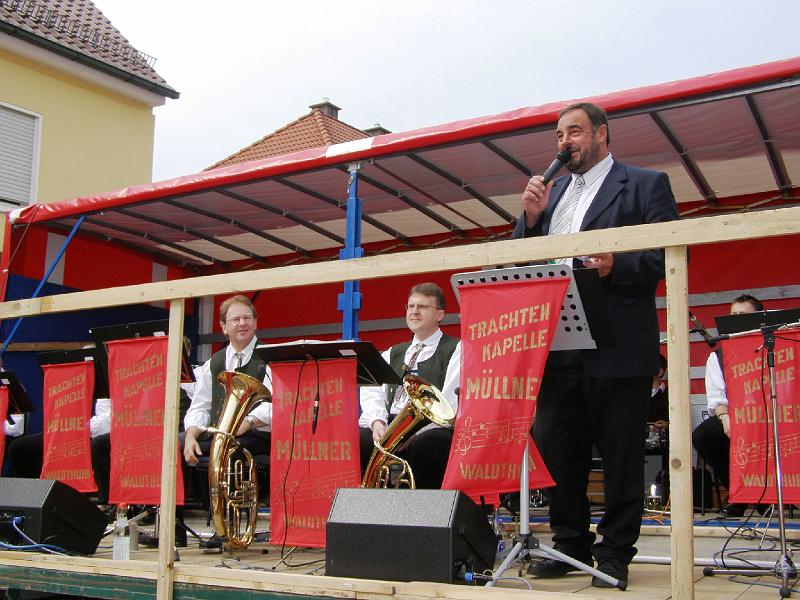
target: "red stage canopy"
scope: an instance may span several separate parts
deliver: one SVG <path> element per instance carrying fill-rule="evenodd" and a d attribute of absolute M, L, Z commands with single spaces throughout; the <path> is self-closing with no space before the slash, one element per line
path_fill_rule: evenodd
<path fill-rule="evenodd" d="M 80 215 L 87 215 L 78 235 L 95 237 L 157 257 L 159 261 L 205 273 L 334 257 L 344 241 L 347 164 L 362 163 L 359 195 L 363 201 L 363 242 L 372 252 L 495 239 L 507 234 L 520 210 L 520 194 L 529 176 L 549 165 L 555 153 L 555 125 L 559 109 L 577 100 L 559 102 L 305 151 L 57 203 L 31 206 L 13 214 L 13 227 L 37 226 L 69 230 Z M 797 204 L 800 173 L 800 57 L 776 62 L 583 99 L 603 106 L 609 112 L 613 156 L 627 163 L 668 172 L 683 216 Z"/>

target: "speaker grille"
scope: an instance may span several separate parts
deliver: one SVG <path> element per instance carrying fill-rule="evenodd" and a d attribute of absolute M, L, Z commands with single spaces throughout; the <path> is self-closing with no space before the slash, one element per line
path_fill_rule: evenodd
<path fill-rule="evenodd" d="M 496 538 L 486 518 L 469 498 L 455 490 L 412 490 L 346 489 L 338 489 L 332 506 L 327 526 L 326 575 L 404 581 L 416 580 L 451 583 L 462 566 L 468 563 L 475 571 L 493 567 L 496 551 Z"/>

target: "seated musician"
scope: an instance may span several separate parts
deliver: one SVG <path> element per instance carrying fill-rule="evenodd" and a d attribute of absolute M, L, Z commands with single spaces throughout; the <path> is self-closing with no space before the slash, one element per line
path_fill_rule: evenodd
<path fill-rule="evenodd" d="M 197 464 L 199 456 L 208 455 L 213 436 L 206 431 L 207 427 L 216 425 L 225 400 L 225 389 L 216 379 L 221 372 L 235 370 L 250 375 L 263 382 L 271 390 L 268 367 L 254 351 L 256 344 L 257 316 L 255 308 L 249 298 L 243 295 L 236 295 L 225 300 L 220 306 L 220 325 L 230 344 L 217 352 L 195 372 L 197 378 L 191 403 L 184 419 L 185 432 L 181 436 L 184 460 L 190 465 Z M 256 406 L 245 418 L 236 434 L 239 444 L 250 451 L 253 456 L 270 454 L 271 403 L 265 402 Z"/>
<path fill-rule="evenodd" d="M 406 305 L 406 323 L 413 336 L 412 340 L 391 347 L 381 355 L 401 377 L 413 373 L 427 380 L 439 389 L 456 411 L 458 402 L 456 391 L 460 381 L 461 341 L 442 333 L 439 325 L 445 314 L 445 295 L 438 285 L 424 282 L 411 288 Z M 392 419 L 402 410 L 408 401 L 408 396 L 402 386 L 384 386 L 363 386 L 360 391 L 361 415 L 359 420 L 360 432 L 360 448 L 362 471 L 366 468 L 376 441 L 380 440 Z M 453 431 L 430 424 L 414 436 L 410 445 L 401 455 L 411 466 L 418 488 L 440 489 L 448 461 Z"/>
<path fill-rule="evenodd" d="M 692 439 L 694 447 L 706 463 L 711 466 L 720 483 L 729 488 L 730 457 L 730 418 L 728 412 L 728 404 L 721 351 L 723 350 L 719 349 L 709 354 L 706 366 L 705 383 L 709 417 L 700 423 L 693 431 Z M 730 309 L 730 314 L 742 314 L 765 310 L 763 304 L 756 298 L 750 295 L 742 295 L 733 300 Z M 746 508 L 744 504 L 729 503 L 719 511 L 722 516 L 735 518 L 743 516 Z M 763 513 L 766 507 L 759 505 L 758 510 Z"/>

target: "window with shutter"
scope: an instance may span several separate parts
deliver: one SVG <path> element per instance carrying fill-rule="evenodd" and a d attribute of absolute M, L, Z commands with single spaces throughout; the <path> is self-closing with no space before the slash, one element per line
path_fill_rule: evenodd
<path fill-rule="evenodd" d="M 37 156 L 38 148 L 37 140 L 38 116 L 15 109 L 6 105 L 0 104 L 0 210 L 8 210 L 27 205 L 34 199 Z"/>

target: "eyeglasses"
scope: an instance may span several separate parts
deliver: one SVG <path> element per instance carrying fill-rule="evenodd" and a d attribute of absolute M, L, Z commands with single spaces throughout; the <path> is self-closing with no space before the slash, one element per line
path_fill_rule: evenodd
<path fill-rule="evenodd" d="M 245 315 L 237 316 L 229 318 L 226 322 L 231 324 L 236 325 L 240 323 L 248 323 L 254 320 L 255 316 L 251 314 L 249 315 Z"/>
<path fill-rule="evenodd" d="M 415 312 L 417 309 L 421 312 L 429 310 L 443 310 L 436 306 L 423 304 L 410 304 L 405 305 L 405 307 L 407 312 Z"/>

